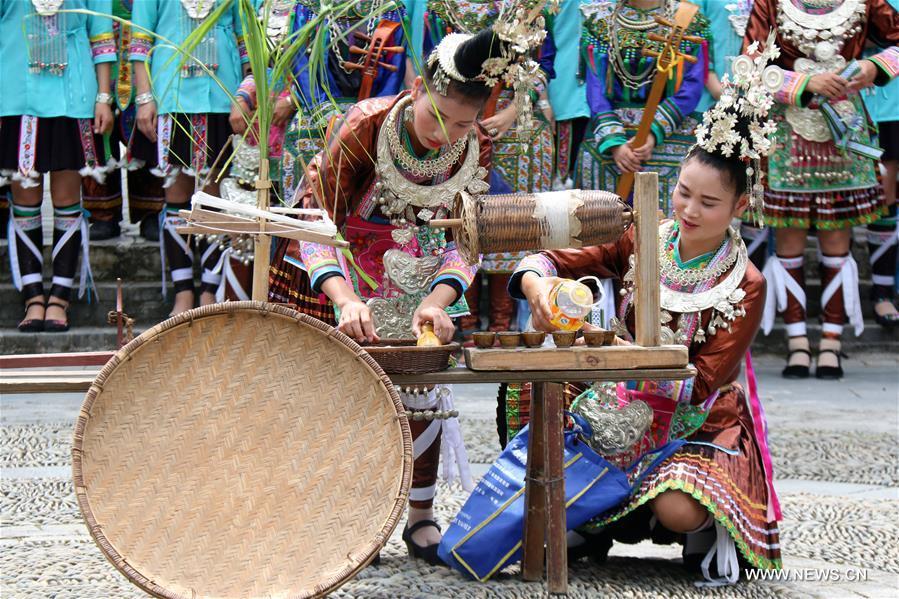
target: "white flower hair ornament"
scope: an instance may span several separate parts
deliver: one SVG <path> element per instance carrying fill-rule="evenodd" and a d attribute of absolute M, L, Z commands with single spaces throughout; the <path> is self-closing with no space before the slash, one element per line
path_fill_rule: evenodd
<path fill-rule="evenodd" d="M 735 153 L 747 165 L 746 169 L 751 210 L 757 223 L 763 224 L 762 209 L 764 188 L 761 159 L 769 154 L 773 146 L 772 139 L 777 127 L 769 115 L 774 103 L 772 94 L 782 86 L 785 74 L 778 66 L 768 64 L 781 54 L 775 43 L 776 31 L 772 29 L 761 53 L 758 42 L 753 42 L 747 49 L 746 53 L 734 59 L 732 66 L 732 79 L 727 75 L 723 76 L 721 96 L 717 103 L 704 114 L 702 124 L 696 128 L 696 145 L 708 152 L 731 158 Z M 747 123 L 746 132 L 742 134 L 737 128 L 740 121 Z"/>

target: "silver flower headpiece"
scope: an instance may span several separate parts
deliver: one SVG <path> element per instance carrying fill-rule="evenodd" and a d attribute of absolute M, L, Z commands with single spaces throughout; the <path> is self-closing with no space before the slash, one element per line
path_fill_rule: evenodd
<path fill-rule="evenodd" d="M 762 225 L 762 208 L 764 187 L 762 180 L 761 159 L 769 154 L 773 145 L 772 139 L 776 129 L 775 123 L 768 115 L 774 103 L 772 93 L 782 86 L 785 77 L 782 69 L 769 63 L 781 54 L 775 43 L 776 31 L 772 30 L 761 53 L 758 42 L 753 42 L 747 49 L 747 53 L 734 59 L 731 70 L 733 79 L 726 75 L 722 78 L 722 93 L 716 104 L 704 114 L 702 124 L 696 128 L 697 145 L 707 151 L 729 157 L 737 152 L 740 159 L 747 164 L 746 171 L 749 183 L 750 207 L 757 222 Z M 742 118 L 748 122 L 748 135 L 741 135 L 737 130 L 737 121 Z"/>
<path fill-rule="evenodd" d="M 492 26 L 497 38 L 504 42 L 500 56 L 489 58 L 482 63 L 481 72 L 473 78 L 465 78 L 456 68 L 455 55 L 460 45 L 473 36 L 468 34 L 455 33 L 447 35 L 428 57 L 428 65 L 432 67 L 437 64 L 434 80 L 435 87 L 440 94 L 445 96 L 451 79 L 459 82 L 480 81 L 491 88 L 502 81 L 514 90 L 518 113 L 519 123 L 530 124 L 531 110 L 529 91 L 545 80 L 538 64 L 529 57 L 533 49 L 542 44 L 546 36 L 545 21 L 541 12 L 546 8 L 551 12 L 557 12 L 560 0 L 516 0 L 504 5 Z"/>

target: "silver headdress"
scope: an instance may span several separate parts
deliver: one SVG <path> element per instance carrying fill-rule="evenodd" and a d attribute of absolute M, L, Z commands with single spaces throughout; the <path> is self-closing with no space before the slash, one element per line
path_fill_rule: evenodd
<path fill-rule="evenodd" d="M 747 164 L 746 171 L 749 183 L 750 207 L 757 222 L 762 225 L 762 208 L 764 187 L 762 180 L 761 159 L 769 154 L 772 148 L 776 125 L 768 115 L 774 103 L 772 93 L 781 87 L 785 78 L 782 69 L 769 63 L 781 54 L 775 43 L 776 31 L 772 30 L 761 53 L 758 42 L 753 42 L 747 49 L 747 53 L 734 59 L 731 70 L 733 79 L 726 75 L 722 78 L 722 93 L 716 104 L 704 114 L 702 123 L 696 130 L 697 145 L 707 151 L 729 157 L 736 152 L 739 158 Z M 737 131 L 737 120 L 745 120 L 748 124 L 746 136 Z"/>
<path fill-rule="evenodd" d="M 459 47 L 474 35 L 464 33 L 453 33 L 446 36 L 428 57 L 428 66 L 437 66 L 433 82 L 439 94 L 446 95 L 451 79 L 459 82 L 480 81 L 490 88 L 501 82 L 510 86 L 515 92 L 519 123 L 530 124 L 531 111 L 529 91 L 541 81 L 546 84 L 539 66 L 530 56 L 531 52 L 542 43 L 546 35 L 543 9 L 557 13 L 560 0 L 516 0 L 504 4 L 492 27 L 494 34 L 503 42 L 500 55 L 486 59 L 482 64 L 480 73 L 474 77 L 467 78 L 458 71 L 454 58 Z"/>

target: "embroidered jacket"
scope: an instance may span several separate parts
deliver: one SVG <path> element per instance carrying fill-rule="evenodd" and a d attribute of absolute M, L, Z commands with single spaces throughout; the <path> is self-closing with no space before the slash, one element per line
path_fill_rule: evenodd
<path fill-rule="evenodd" d="M 876 86 L 883 86 L 899 74 L 899 13 L 885 0 L 864 0 L 866 8 L 865 16 L 859 23 L 860 31 L 847 39 L 838 53 L 848 61 L 862 57 L 862 52 L 869 38 L 887 48 L 867 58 L 878 66 L 878 75 L 874 82 Z M 776 63 L 785 70 L 784 82 L 775 94 L 775 100 L 779 103 L 796 106 L 807 106 L 814 95 L 805 90 L 811 75 L 792 71 L 796 59 L 806 57 L 800 50 L 779 34 L 776 42 L 782 54 Z M 777 27 L 778 3 L 791 0 L 755 0 L 747 26 L 744 48 L 754 41 L 764 44 L 770 30 Z"/>
<path fill-rule="evenodd" d="M 305 171 L 304 184 L 300 192 L 299 204 L 305 207 L 324 208 L 340 231 L 346 232 L 348 218 L 357 223 L 356 230 L 381 228 L 389 224 L 375 209 L 373 189 L 376 178 L 375 166 L 378 135 L 384 122 L 394 105 L 409 94 L 405 92 L 395 97 L 372 98 L 354 105 L 341 121 L 339 127 L 329 140 L 327 148 L 312 160 Z M 348 267 L 341 267 L 342 260 L 334 248 L 317 244 L 304 242 L 299 244 L 299 263 L 309 274 L 314 292 L 319 292 L 321 284 L 328 276 L 349 276 Z M 430 289 L 440 283 L 450 284 L 461 295 L 470 284 L 477 269 L 466 265 L 451 242 L 440 257 L 440 264 Z M 483 168 L 489 168 L 492 150 L 491 140 L 478 125 L 479 163 Z M 381 257 L 373 255 L 371 259 L 377 262 Z"/>
<path fill-rule="evenodd" d="M 241 65 L 247 61 L 239 13 L 238 2 L 233 2 L 231 9 L 224 12 L 208 36 L 213 40 L 215 65 L 214 73 L 219 82 L 209 75 L 182 77 L 178 66 L 182 61 L 171 46 L 183 43 L 189 32 L 184 23 L 190 20 L 179 0 L 140 0 L 133 5 L 133 34 L 130 49 L 131 62 L 149 62 L 152 85 L 159 114 L 182 114 L 230 113 L 231 101 L 226 90 L 236 90 L 243 78 Z M 216 0 L 210 14 L 214 13 L 225 0 Z M 195 49 L 194 54 L 198 56 L 202 53 Z M 157 34 L 155 39 L 148 31 Z"/>
<path fill-rule="evenodd" d="M 696 405 L 704 403 L 717 392 L 736 381 L 740 371 L 740 365 L 758 330 L 764 309 L 766 285 L 765 280 L 759 271 L 750 262 L 739 286 L 746 294 L 740 305 L 747 313 L 732 322 L 730 331 L 722 329 L 702 343 L 691 343 L 689 350 L 690 363 L 696 368 L 697 374 L 692 383 L 692 403 Z M 634 251 L 634 230 L 632 226 L 617 242 L 579 249 L 551 251 L 532 255 L 522 261 L 509 283 L 509 291 L 513 297 L 523 299 L 521 279 L 525 273 L 531 271 L 543 276 L 555 276 L 574 279 L 590 275 L 602 278 L 612 278 L 618 287 L 629 268 L 629 260 Z M 701 326 L 707 327 L 713 308 L 702 311 Z M 629 332 L 634 333 L 633 315 L 629 310 L 626 320 Z M 619 309 L 619 318 L 623 315 Z"/>
<path fill-rule="evenodd" d="M 40 26 L 32 4 L 29 0 L 4 0 L 0 6 L 0 116 L 28 115 L 42 117 L 93 118 L 98 87 L 94 68 L 96 64 L 116 61 L 116 51 L 111 18 L 77 13 L 58 13 L 55 19 L 66 31 L 64 37 L 66 66 L 60 75 L 44 72 L 32 73 L 29 69 L 29 42 L 27 33 L 32 26 Z M 88 10 L 103 14 L 112 14 L 112 0 L 65 0 L 59 10 Z"/>

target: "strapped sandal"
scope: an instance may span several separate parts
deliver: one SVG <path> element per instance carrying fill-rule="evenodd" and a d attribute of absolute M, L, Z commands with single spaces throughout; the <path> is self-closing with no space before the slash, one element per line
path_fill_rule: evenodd
<path fill-rule="evenodd" d="M 69 330 L 69 324 L 68 320 L 46 319 L 45 317 L 44 324 L 44 332 L 65 332 Z M 65 312 L 67 312 L 69 306 L 55 301 L 49 301 L 46 305 L 46 309 L 52 306 L 61 308 Z"/>
<path fill-rule="evenodd" d="M 438 556 L 438 544 L 423 546 L 418 545 L 412 540 L 412 536 L 416 531 L 429 526 L 433 527 L 442 532 L 440 526 L 432 520 L 425 519 L 417 522 L 411 526 L 407 526 L 402 533 L 402 539 L 405 543 L 410 556 L 417 559 L 421 559 L 433 566 L 444 565 L 444 563 Z"/>
<path fill-rule="evenodd" d="M 815 377 L 824 380 L 835 380 L 843 378 L 844 372 L 842 367 L 841 358 L 849 357 L 840 350 L 826 349 L 819 349 L 819 356 L 824 353 L 830 353 L 837 357 L 837 367 L 816 365 Z"/>
<path fill-rule="evenodd" d="M 45 322 L 43 318 L 25 318 L 17 325 L 17 329 L 21 332 L 40 332 L 45 330 Z M 39 305 L 43 306 L 45 301 L 43 296 L 37 296 L 31 301 L 27 301 L 25 304 L 25 308 L 26 316 L 29 309 L 33 306 Z"/>
<path fill-rule="evenodd" d="M 891 313 L 883 315 L 877 313 L 875 308 L 874 315 L 875 322 L 880 326 L 887 329 L 891 329 L 899 326 L 899 313 Z M 888 298 L 884 298 L 880 299 L 875 299 L 875 307 L 877 303 L 892 301 Z"/>
<path fill-rule="evenodd" d="M 790 365 L 789 362 L 793 355 L 800 353 L 806 354 L 811 362 L 812 355 L 810 351 L 805 349 L 794 349 L 789 352 L 787 359 L 788 365 L 783 369 L 782 374 L 783 377 L 789 379 L 805 379 L 810 377 L 810 366 L 806 365 L 796 364 Z"/>

